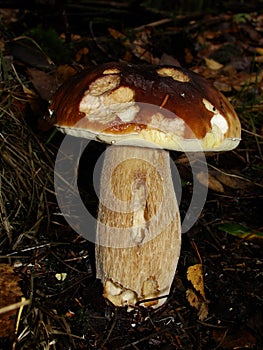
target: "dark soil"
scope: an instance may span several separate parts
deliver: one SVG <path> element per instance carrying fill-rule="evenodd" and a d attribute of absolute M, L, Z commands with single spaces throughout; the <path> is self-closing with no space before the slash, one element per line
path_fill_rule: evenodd
<path fill-rule="evenodd" d="M 155 63 L 135 55 L 132 44 L 140 26 L 168 18 L 170 22 L 152 27 L 150 34 L 143 28 L 141 33 L 146 35 L 145 50 L 153 61 L 167 55 L 175 62 L 204 74 L 209 79 L 227 83 L 231 88 L 224 93 L 233 102 L 241 120 L 243 131 L 242 141 L 236 150 L 219 154 L 206 154 L 210 175 L 221 183 L 223 191 L 217 191 L 215 187 L 209 186 L 206 202 L 200 217 L 190 230 L 183 234 L 181 254 L 171 292 L 167 301 L 159 310 L 147 310 L 138 305 L 132 312 L 112 306 L 102 297 L 102 285 L 95 277 L 94 247 L 72 229 L 60 214 L 52 184 L 46 192 L 46 185 L 40 188 L 47 198 L 48 213 L 34 232 L 25 230 L 28 219 L 33 224 L 38 214 L 26 218 L 20 217 L 11 241 L 4 225 L 0 226 L 0 260 L 15 266 L 15 274 L 21 277 L 20 284 L 24 297 L 31 300 L 31 304 L 23 309 L 15 336 L 0 338 L 0 350 L 63 349 L 185 349 L 190 350 L 263 349 L 263 298 L 262 209 L 263 205 L 262 158 L 262 127 L 263 123 L 262 84 L 262 61 L 255 57 L 263 57 L 263 1 L 240 2 L 224 1 L 196 1 L 181 1 L 162 4 L 158 1 L 77 2 L 43 1 L 20 2 L 8 0 L 0 4 L 3 22 L 0 26 L 3 51 L 1 61 L 10 57 L 22 82 L 36 94 L 36 100 L 21 101 L 22 125 L 33 133 L 53 164 L 63 136 L 59 134 L 51 137 L 54 130 L 43 122 L 42 118 L 47 109 L 48 102 L 36 87 L 36 80 L 29 79 L 28 68 L 36 68 L 51 76 L 57 68 L 67 65 L 76 71 L 112 60 L 126 60 L 133 63 Z M 91 213 L 96 217 L 98 201 L 92 184 L 93 168 L 106 146 L 91 141 L 80 161 L 78 184 L 83 200 Z M 193 287 L 187 279 L 187 267 L 200 263 L 203 267 L 205 291 L 208 307 L 208 318 L 200 320 L 196 309 L 190 306 L 185 292 Z M 191 167 L 182 154 L 171 152 L 171 158 L 180 173 L 183 185 L 180 209 L 183 220 L 192 197 L 193 187 Z M 14 38 L 27 35 L 35 39 L 55 64 L 50 65 L 34 46 L 29 48 Z M 234 72 L 208 70 L 203 57 L 213 59 L 225 66 L 231 67 L 238 61 Z M 5 106 L 7 113 L 0 116 L 1 131 L 7 136 L 12 120 L 7 125 L 4 121 L 9 111 Z M 247 229 L 247 235 L 236 234 L 230 224 L 238 224 Z M 2 67 L 0 87 L 2 96 L 6 96 L 5 74 Z M 258 76 L 256 83 L 245 83 L 245 74 Z M 238 90 L 233 85 L 239 76 L 243 86 Z M 63 32 L 65 40 L 60 48 L 57 39 Z M 238 49 L 234 53 L 225 46 L 230 44 Z M 5 215 L 0 206 L 1 224 Z M 233 175 L 227 184 L 225 174 Z M 53 29 L 48 38 L 43 33 Z M 91 236 L 95 228 L 88 227 Z M 9 108 L 13 111 L 17 101 Z M 20 85 L 14 77 L 13 84 Z M 225 223 L 229 229 L 221 229 Z"/>

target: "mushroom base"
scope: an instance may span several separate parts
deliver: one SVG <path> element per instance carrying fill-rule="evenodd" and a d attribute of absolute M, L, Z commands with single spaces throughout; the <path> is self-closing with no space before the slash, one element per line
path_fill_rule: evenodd
<path fill-rule="evenodd" d="M 162 305 L 167 299 L 175 273 L 180 253 L 181 241 L 181 231 L 180 216 L 171 175 L 169 154 L 167 151 L 148 148 L 121 146 L 111 146 L 106 150 L 101 179 L 100 200 L 98 215 L 96 239 L 96 258 L 97 278 L 101 279 L 104 286 L 104 297 L 117 306 L 128 306 L 128 311 L 137 305 L 156 308 Z"/>

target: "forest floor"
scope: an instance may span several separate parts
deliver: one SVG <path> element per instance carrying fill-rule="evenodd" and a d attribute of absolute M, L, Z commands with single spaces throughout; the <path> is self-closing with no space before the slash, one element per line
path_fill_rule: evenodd
<path fill-rule="evenodd" d="M 86 1 L 76 4 L 68 2 L 64 5 L 58 1 L 53 4 L 20 8 L 15 6 L 16 1 L 6 1 L 6 9 L 0 4 L 0 96 L 0 164 L 0 350 L 89 349 L 215 349 L 263 349 L 263 256 L 262 252 L 263 220 L 262 142 L 263 138 L 263 9 L 262 1 L 248 3 L 223 2 L 221 8 L 191 11 L 175 9 L 170 4 L 146 7 L 153 2 L 120 2 Z M 129 313 L 123 308 L 115 308 L 103 299 L 101 282 L 94 278 L 93 246 L 69 227 L 60 212 L 54 191 L 53 176 L 57 151 L 63 139 L 44 119 L 50 99 L 60 85 L 80 70 L 111 61 L 124 61 L 132 63 L 180 65 L 202 75 L 209 80 L 230 100 L 240 119 L 242 127 L 242 141 L 234 151 L 205 154 L 209 173 L 208 194 L 201 215 L 191 229 L 183 234 L 181 254 L 173 284 L 168 300 L 160 309 L 154 310 L 138 307 Z M 92 183 L 92 170 L 106 146 L 91 142 L 80 163 L 79 187 L 90 211 L 96 216 L 98 202 Z M 184 154 L 171 152 L 171 156 L 180 174 L 182 181 L 181 215 L 183 220 L 192 197 L 194 185 L 191 164 Z M 202 272 L 204 293 L 203 297 L 186 277 L 191 266 L 199 266 Z M 195 302 L 189 303 L 189 291 L 195 294 Z M 202 173 L 197 179 L 202 183 Z M 207 311 L 202 315 L 202 306 Z"/>

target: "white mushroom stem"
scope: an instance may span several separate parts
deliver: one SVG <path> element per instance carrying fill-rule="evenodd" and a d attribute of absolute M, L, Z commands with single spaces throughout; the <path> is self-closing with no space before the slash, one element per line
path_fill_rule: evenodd
<path fill-rule="evenodd" d="M 131 309 L 138 301 L 141 306 L 157 308 L 165 302 L 169 293 L 174 277 L 180 253 L 181 239 L 180 216 L 171 175 L 169 153 L 163 150 L 139 147 L 121 146 L 111 146 L 106 150 L 101 179 L 99 212 L 98 213 L 96 253 L 97 278 L 101 279 L 104 286 L 104 296 L 116 306 L 123 306 L 128 305 Z"/>

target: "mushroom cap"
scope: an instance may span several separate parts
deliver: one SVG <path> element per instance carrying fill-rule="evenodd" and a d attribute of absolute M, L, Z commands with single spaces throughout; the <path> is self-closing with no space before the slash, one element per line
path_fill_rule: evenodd
<path fill-rule="evenodd" d="M 216 151 L 231 150 L 239 144 L 241 137 L 241 126 L 238 118 L 233 108 L 227 99 L 209 82 L 199 75 L 187 69 L 173 66 L 137 65 L 115 62 L 110 62 L 88 70 L 84 70 L 71 78 L 57 90 L 50 105 L 50 117 L 54 118 L 56 127 L 65 133 L 75 136 L 93 139 L 111 144 L 122 144 L 136 146 L 147 146 L 182 151 Z"/>

